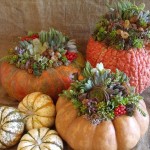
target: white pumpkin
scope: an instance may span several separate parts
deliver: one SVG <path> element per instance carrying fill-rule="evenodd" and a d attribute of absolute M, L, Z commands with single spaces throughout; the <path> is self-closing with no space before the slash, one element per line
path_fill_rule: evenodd
<path fill-rule="evenodd" d="M 17 150 L 63 150 L 63 143 L 61 139 L 58 135 L 56 131 L 55 130 L 51 130 L 48 128 L 42 127 L 44 128 L 34 129 L 30 130 L 29 132 L 22 137 L 18 146 Z"/>
<path fill-rule="evenodd" d="M 23 118 L 20 112 L 16 109 L 12 107 L 3 106 L 1 107 L 0 108 L 0 149 L 7 149 L 12 146 L 13 146 L 17 143 L 18 143 L 21 137 L 24 130 L 24 125 Z"/>
<path fill-rule="evenodd" d="M 26 96 L 19 104 L 18 108 L 25 116 L 26 128 L 28 131 L 35 128 L 47 127 L 51 127 L 54 123 L 55 119 L 55 105 L 53 103 L 52 99 L 47 95 L 40 92 L 35 92 Z"/>

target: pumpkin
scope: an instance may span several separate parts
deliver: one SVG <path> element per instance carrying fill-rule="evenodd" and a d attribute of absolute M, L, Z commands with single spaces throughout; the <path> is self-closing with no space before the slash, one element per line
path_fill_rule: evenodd
<path fill-rule="evenodd" d="M 42 128 L 38 129 L 33 129 L 29 131 L 28 132 L 28 133 L 24 135 L 21 139 L 19 144 L 17 150 L 32 150 L 30 149 L 35 150 L 63 150 L 63 143 L 61 139 L 58 135 L 56 131 L 55 130 L 51 130 L 47 128 Z"/>
<path fill-rule="evenodd" d="M 108 68 L 115 72 L 116 68 L 120 70 L 125 72 L 130 78 L 130 83 L 131 85 L 136 87 L 136 91 L 140 93 L 150 86 L 150 56 L 148 50 L 144 48 L 138 50 L 132 49 L 131 49 L 128 51 L 123 51 L 125 50 L 120 51 L 116 49 L 109 47 L 108 47 L 102 42 L 98 42 L 96 41 L 91 37 L 88 43 L 86 53 L 86 59 L 94 66 L 96 66 L 97 63 L 102 62 L 104 63 L 105 68 Z"/>
<path fill-rule="evenodd" d="M 144 134 L 147 131 L 149 122 L 148 113 L 144 102 L 140 103 L 140 107 L 146 112 L 147 117 L 143 117 L 136 109 L 134 116 L 133 117 L 125 116 L 121 116 L 117 118 L 116 118 L 112 121 L 107 121 L 103 122 L 96 126 L 91 124 L 87 119 L 81 116 L 78 116 L 78 112 L 73 105 L 68 99 L 63 97 L 59 97 L 56 107 L 57 114 L 56 119 L 56 127 L 58 132 L 63 139 L 75 150 L 126 150 L 131 149 L 138 143 L 140 139 Z"/>
<path fill-rule="evenodd" d="M 24 125 L 23 118 L 21 114 L 16 108 L 4 106 L 1 106 L 0 109 L 0 149 L 7 149 L 12 146 L 13 146 L 18 143 L 23 133 L 24 129 Z"/>
<path fill-rule="evenodd" d="M 39 91 L 43 93 L 47 94 L 55 100 L 57 99 L 58 95 L 63 89 L 67 89 L 72 81 L 73 81 L 72 78 L 73 74 L 80 73 L 80 68 L 78 67 L 83 64 L 82 58 L 79 55 L 80 58 L 76 61 L 78 62 L 73 63 L 68 66 L 62 66 L 55 68 L 51 68 L 45 71 L 43 71 L 42 75 L 38 77 L 33 75 L 34 74 L 30 74 L 24 70 L 19 69 L 12 65 L 6 62 L 1 64 L 1 69 L 0 74 L 1 72 L 0 78 L 1 76 L 1 82 L 3 87 L 10 96 L 20 101 L 28 94 L 32 93 L 33 92 Z M 80 59 L 80 62 L 77 61 Z"/>
<path fill-rule="evenodd" d="M 73 83 L 69 89 L 64 91 L 62 95 L 59 98 L 56 105 L 56 110 L 57 112 L 55 124 L 56 124 L 56 128 L 61 137 L 70 145 L 72 149 L 77 150 L 127 150 L 131 149 L 139 142 L 140 138 L 144 135 L 148 128 L 149 124 L 149 116 L 145 104 L 138 95 L 131 92 L 130 87 L 124 74 L 118 72 L 115 74 L 103 68 L 102 64 L 98 64 L 97 68 L 93 68 L 87 64 L 84 70 L 83 74 L 85 79 L 81 81 L 77 81 Z"/>
<path fill-rule="evenodd" d="M 58 94 L 64 89 L 68 88 L 73 79 L 76 74 L 80 74 L 81 69 L 84 65 L 84 59 L 81 53 L 78 52 L 74 41 L 69 39 L 60 32 L 51 28 L 49 32 L 41 31 L 38 35 L 34 35 L 27 37 L 22 38 L 18 46 L 14 49 L 10 50 L 11 55 L 6 56 L 0 60 L 6 60 L 6 62 L 3 62 L 0 67 L 0 77 L 1 83 L 5 90 L 11 97 L 16 99 L 20 101 L 28 94 L 38 91 L 49 95 L 54 100 L 58 99 Z"/>
<path fill-rule="evenodd" d="M 125 0 L 121 1 L 120 0 L 116 2 L 116 6 L 110 6 L 110 12 L 103 16 L 101 20 L 99 21 L 95 30 L 92 37 L 89 39 L 86 52 L 86 60 L 88 61 L 95 67 L 98 62 L 103 62 L 104 66 L 115 72 L 116 68 L 126 73 L 130 78 L 130 84 L 136 87 L 136 92 L 140 93 L 144 91 L 148 87 L 150 86 L 150 56 L 149 49 L 146 45 L 150 42 L 146 40 L 150 38 L 146 32 L 150 30 L 149 29 L 148 17 L 149 13 L 144 10 L 144 4 L 137 6 L 134 4 Z M 144 15 L 147 16 L 144 21 L 145 25 L 141 22 L 144 17 Z M 140 11 L 139 12 L 140 6 L 142 6 L 142 10 Z M 132 12 L 128 10 L 132 7 Z M 134 14 L 135 10 L 137 15 Z M 140 16 L 139 14 L 144 13 Z M 134 9 L 137 8 L 137 10 Z"/>
<path fill-rule="evenodd" d="M 43 94 L 40 92 L 35 92 L 28 95 L 19 103 L 18 108 L 25 116 L 25 121 L 26 129 L 29 130 L 36 128 L 46 127 L 50 127 L 54 124 L 55 116 L 55 105 L 53 103 L 52 99 L 47 95 Z"/>

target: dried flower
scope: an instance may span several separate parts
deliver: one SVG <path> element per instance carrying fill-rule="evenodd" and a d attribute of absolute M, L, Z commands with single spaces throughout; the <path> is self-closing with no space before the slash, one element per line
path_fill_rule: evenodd
<path fill-rule="evenodd" d="M 127 32 L 123 31 L 121 31 L 121 36 L 123 39 L 127 39 L 129 36 L 129 34 Z"/>
<path fill-rule="evenodd" d="M 130 21 L 129 20 L 125 20 L 124 25 L 123 23 L 124 28 L 129 28 L 130 24 Z"/>

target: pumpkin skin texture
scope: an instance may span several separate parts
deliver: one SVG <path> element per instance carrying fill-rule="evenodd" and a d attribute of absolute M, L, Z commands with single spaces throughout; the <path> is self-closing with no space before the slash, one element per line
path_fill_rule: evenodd
<path fill-rule="evenodd" d="M 1 107 L 0 108 L 0 149 L 8 149 L 8 148 L 13 146 L 18 143 L 22 135 L 24 130 L 24 126 L 23 117 L 20 112 L 16 109 L 12 107 L 3 106 Z"/>
<path fill-rule="evenodd" d="M 144 135 L 148 128 L 149 122 L 149 117 L 144 101 L 140 101 L 139 105 L 143 110 L 146 114 L 146 117 L 142 116 L 137 110 L 135 111 L 134 116 L 131 117 L 124 115 L 117 117 L 112 121 L 105 121 L 97 125 L 94 125 L 90 123 L 87 119 L 81 116 L 78 116 L 78 112 L 73 105 L 71 101 L 64 97 L 59 97 L 59 98 L 56 105 L 56 110 L 57 112 L 55 124 L 56 124 L 56 128 L 61 137 L 75 150 L 129 150 L 133 148 L 138 142 L 143 135 Z"/>
<path fill-rule="evenodd" d="M 136 87 L 136 92 L 140 93 L 144 91 L 146 88 L 150 86 L 150 54 L 147 48 L 136 49 L 124 50 L 117 50 L 110 47 L 108 47 L 102 42 L 98 42 L 96 41 L 92 38 L 90 38 L 90 39 L 87 46 L 86 55 L 86 59 L 95 67 L 97 63 L 102 62 L 104 65 L 104 67 L 110 69 L 111 69 L 114 73 L 116 69 L 118 69 L 126 73 L 129 78 L 130 76 L 130 83 L 131 85 Z"/>
<path fill-rule="evenodd" d="M 55 105 L 53 103 L 52 99 L 47 95 L 43 94 L 40 92 L 35 92 L 28 95 L 19 103 L 18 108 L 25 116 L 26 128 L 28 131 L 35 128 L 47 127 L 51 127 L 54 123 L 55 117 Z"/>
<path fill-rule="evenodd" d="M 32 74 L 30 74 L 24 70 L 19 69 L 13 65 L 10 64 L 5 62 L 1 64 L 0 70 L 0 74 L 1 82 L 3 87 L 9 95 L 10 96 L 20 101 L 28 94 L 38 91 L 48 95 L 54 100 L 57 100 L 58 96 L 58 95 L 62 90 L 67 89 L 72 81 L 72 74 L 75 73 L 80 73 L 81 70 L 80 70 L 84 65 L 84 60 L 83 56 L 79 53 L 78 52 L 78 56 L 76 60 L 69 65 L 67 66 L 61 66 L 54 68 L 49 68 L 48 70 L 44 71 L 43 72 L 41 76 L 35 76 Z"/>
<path fill-rule="evenodd" d="M 21 138 L 20 142 L 18 146 L 17 150 L 63 150 L 63 143 L 61 139 L 58 135 L 56 131 L 55 130 L 51 130 L 47 128 L 41 128 L 39 129 L 33 129 L 31 130 Z"/>

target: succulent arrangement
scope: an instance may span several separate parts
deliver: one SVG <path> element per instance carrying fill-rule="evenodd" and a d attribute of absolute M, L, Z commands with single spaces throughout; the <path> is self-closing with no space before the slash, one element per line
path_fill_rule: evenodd
<path fill-rule="evenodd" d="M 144 8 L 145 8 L 145 4 L 143 3 L 137 6 L 137 5 L 133 3 L 129 0 L 120 0 L 115 2 L 112 6 L 108 4 L 107 7 L 108 5 L 109 12 L 105 15 L 102 16 L 96 26 L 93 36 L 96 41 L 102 41 L 107 44 L 106 45 L 116 48 L 114 49 L 124 50 L 128 50 L 131 48 L 141 48 L 149 42 L 150 36 L 150 14 L 149 10 L 145 11 Z"/>
<path fill-rule="evenodd" d="M 27 36 L 21 38 L 19 42 L 19 45 L 15 47 L 17 48 L 9 50 L 10 55 L 2 59 L 6 59 L 10 64 L 14 64 L 18 68 L 27 70 L 28 72 L 37 76 L 41 75 L 42 71 L 45 70 L 50 67 L 55 67 L 53 68 L 63 65 L 68 65 L 74 60 L 77 58 L 77 49 L 76 44 L 74 40 L 71 40 L 60 32 L 52 28 L 48 31 L 42 31 L 38 33 L 29 32 Z"/>
<path fill-rule="evenodd" d="M 83 72 L 83 75 L 84 79 L 80 81 L 78 79 L 76 82 L 72 83 L 70 89 L 64 91 L 61 95 L 66 97 L 72 101 L 74 105 L 79 111 L 79 115 L 82 115 L 88 119 L 94 124 L 98 124 L 103 121 L 108 120 L 112 120 L 116 117 L 123 115 L 133 116 L 136 107 L 140 112 L 144 117 L 145 115 L 144 111 L 138 106 L 139 102 L 143 98 L 134 92 L 134 87 L 130 87 L 129 80 L 125 73 L 122 72 L 118 70 L 117 69 L 115 73 L 113 73 L 108 69 L 104 69 L 103 64 L 101 63 L 97 64 L 96 68 L 92 68 L 92 67 L 88 61 Z"/>

